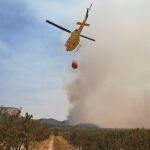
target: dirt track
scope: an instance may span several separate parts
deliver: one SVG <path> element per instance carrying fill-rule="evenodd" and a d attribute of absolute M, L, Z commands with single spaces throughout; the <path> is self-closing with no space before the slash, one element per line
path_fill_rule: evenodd
<path fill-rule="evenodd" d="M 53 135 L 50 140 L 50 141 L 49 145 L 48 150 L 53 150 L 54 137 Z"/>
<path fill-rule="evenodd" d="M 65 140 L 60 136 L 55 136 L 57 137 L 52 136 L 51 138 L 41 143 L 35 148 L 32 150 L 76 150 L 74 149 L 70 146 L 66 140 Z"/>
<path fill-rule="evenodd" d="M 62 137 L 57 136 L 59 137 L 55 137 L 54 140 L 53 146 L 53 150 L 70 150 L 70 147 L 68 143 L 67 144 L 67 140 L 66 142 Z"/>

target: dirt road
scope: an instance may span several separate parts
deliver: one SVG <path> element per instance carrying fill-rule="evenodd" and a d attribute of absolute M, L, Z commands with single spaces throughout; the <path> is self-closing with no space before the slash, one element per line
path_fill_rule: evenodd
<path fill-rule="evenodd" d="M 62 138 L 63 137 L 58 136 L 54 138 L 53 145 L 53 150 L 70 150 L 70 147 L 67 141 Z"/>
<path fill-rule="evenodd" d="M 50 140 L 50 142 L 48 150 L 53 150 L 54 137 L 53 135 Z"/>
<path fill-rule="evenodd" d="M 49 139 L 43 142 L 36 146 L 37 147 L 32 150 L 76 150 L 74 148 L 70 146 L 66 140 L 65 140 L 60 136 L 51 136 Z"/>

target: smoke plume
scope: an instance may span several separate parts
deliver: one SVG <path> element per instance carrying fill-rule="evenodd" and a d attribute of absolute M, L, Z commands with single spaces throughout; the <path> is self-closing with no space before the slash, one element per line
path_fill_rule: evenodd
<path fill-rule="evenodd" d="M 79 53 L 80 57 L 80 65 L 76 77 L 66 88 L 69 100 L 72 105 L 69 112 L 69 120 L 72 124 L 83 123 L 95 123 L 103 127 L 118 128 L 130 128 L 141 127 L 150 128 L 150 51 L 150 2 L 147 0 L 103 0 L 100 2 L 95 2 L 95 6 L 90 14 L 89 22 L 91 23 L 91 27 L 85 30 L 84 34 L 96 39 L 96 43 L 82 39 L 82 46 Z"/>

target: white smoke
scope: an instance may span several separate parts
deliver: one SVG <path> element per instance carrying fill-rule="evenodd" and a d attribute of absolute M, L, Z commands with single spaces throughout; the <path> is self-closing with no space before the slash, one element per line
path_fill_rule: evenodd
<path fill-rule="evenodd" d="M 97 39 L 98 40 L 94 43 L 82 39 L 83 46 L 80 51 L 80 66 L 75 80 L 70 83 L 67 88 L 68 97 L 72 105 L 72 107 L 69 112 L 69 121 L 74 124 L 87 122 L 94 123 L 104 127 L 117 127 L 121 128 L 140 127 L 150 128 L 150 119 L 149 121 L 150 114 L 150 8 L 150 1 L 146 0 L 102 0 L 94 2 L 96 3 L 89 17 L 89 22 L 92 26 L 83 33 Z"/>

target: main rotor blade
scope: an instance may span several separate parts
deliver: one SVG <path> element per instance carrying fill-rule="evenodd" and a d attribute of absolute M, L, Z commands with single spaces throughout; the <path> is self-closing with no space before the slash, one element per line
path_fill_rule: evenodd
<path fill-rule="evenodd" d="M 82 37 L 92 41 L 96 41 L 96 40 L 85 36 L 83 35 L 79 35 Z"/>
<path fill-rule="evenodd" d="M 69 33 L 71 33 L 71 31 L 67 29 L 65 29 L 65 28 L 58 25 L 48 20 L 46 20 L 46 22 L 60 29 Z"/>

